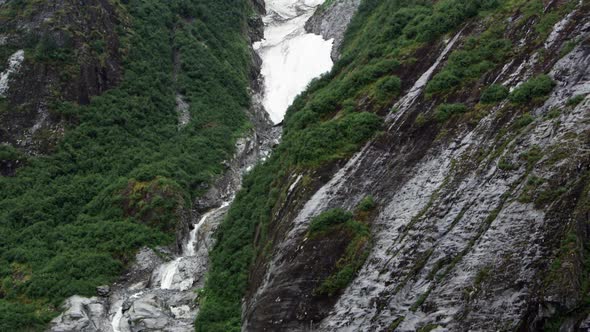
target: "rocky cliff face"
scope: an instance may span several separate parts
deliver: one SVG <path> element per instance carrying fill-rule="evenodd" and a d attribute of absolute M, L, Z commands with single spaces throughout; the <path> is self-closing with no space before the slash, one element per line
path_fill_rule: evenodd
<path fill-rule="evenodd" d="M 309 32 L 317 34 L 322 36 L 326 39 L 334 39 L 331 56 L 334 61 L 338 59 L 342 42 L 347 28 L 361 1 L 362 0 L 341 0 L 337 1 L 328 1 L 315 12 L 311 19 L 306 22 L 305 29 Z"/>
<path fill-rule="evenodd" d="M 64 128 L 73 120 L 70 115 L 60 113 L 60 102 L 71 102 L 83 105 L 88 103 L 90 98 L 117 84 L 121 76 L 121 63 L 124 51 L 120 47 L 118 31 L 124 31 L 127 25 L 124 11 L 114 2 L 103 0 L 73 1 L 64 0 L 47 2 L 30 2 L 8 1 L 0 4 L 0 44 L 3 49 L 0 55 L 2 78 L 0 85 L 0 98 L 3 98 L 0 107 L 0 143 L 18 148 L 28 154 L 44 154 L 52 151 L 57 140 L 62 136 Z"/>
<path fill-rule="evenodd" d="M 244 305 L 244 331 L 376 331 L 555 330 L 566 331 L 583 330 L 590 325 L 588 297 L 588 225 L 590 221 L 590 25 L 589 4 L 581 0 L 562 13 L 546 34 L 535 33 L 536 17 L 523 20 L 524 14 L 518 9 L 503 19 L 501 35 L 515 45 L 508 56 L 475 83 L 443 97 L 426 93 L 425 88 L 452 60 L 455 51 L 465 49 L 484 29 L 485 19 L 466 22 L 452 35 L 414 51 L 415 60 L 396 71 L 405 91 L 385 115 L 385 130 L 347 161 L 312 171 L 295 171 L 283 177 L 284 188 L 289 188 L 271 219 L 270 255 L 260 256 L 250 273 L 250 290 Z M 335 295 L 319 294 L 318 287 L 334 272 L 346 249 L 337 237 L 311 238 L 309 228 L 314 218 L 333 207 L 353 211 L 367 195 L 376 202 L 368 223 L 372 233 L 369 255 L 351 283 Z M 480 92 L 491 83 L 502 84 L 513 91 L 541 73 L 547 73 L 554 83 L 547 97 L 516 105 L 505 99 L 488 107 L 478 103 Z M 441 101 L 466 104 L 472 111 L 441 120 Z M 319 14 L 310 23 L 313 30 L 329 31 L 330 14 Z M 544 1 L 546 13 L 563 5 L 560 1 Z M 337 17 L 333 28 L 340 30 L 342 16 Z M 332 2 L 331 8 L 338 8 L 340 2 Z"/>

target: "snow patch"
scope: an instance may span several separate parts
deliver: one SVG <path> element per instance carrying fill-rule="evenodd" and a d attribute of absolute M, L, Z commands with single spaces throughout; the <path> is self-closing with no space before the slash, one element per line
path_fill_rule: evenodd
<path fill-rule="evenodd" d="M 262 59 L 261 73 L 265 81 L 263 105 L 274 123 L 278 123 L 282 121 L 288 107 L 299 93 L 304 90 L 312 79 L 330 70 L 333 64 L 330 56 L 333 44 L 333 39 L 325 40 L 319 35 L 306 33 L 304 26 L 313 13 L 316 7 L 323 3 L 323 0 L 271 0 L 266 2 L 268 14 L 264 17 L 265 29 L 265 39 L 254 44 L 254 48 Z"/>

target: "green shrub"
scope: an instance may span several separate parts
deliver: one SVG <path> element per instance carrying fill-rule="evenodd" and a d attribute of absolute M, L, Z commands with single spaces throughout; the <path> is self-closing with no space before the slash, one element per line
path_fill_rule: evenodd
<path fill-rule="evenodd" d="M 427 87 L 426 92 L 430 94 L 451 90 L 453 88 L 461 84 L 461 78 L 454 73 L 450 71 L 443 71 L 438 74 L 428 83 Z"/>
<path fill-rule="evenodd" d="M 521 104 L 529 102 L 536 98 L 540 98 L 545 97 L 552 91 L 555 84 L 553 80 L 549 76 L 545 75 L 541 75 L 527 81 L 516 88 L 510 93 L 509 98 L 513 103 Z"/>
<path fill-rule="evenodd" d="M 428 122 L 428 118 L 422 113 L 420 113 L 416 118 L 414 123 L 419 127 L 421 127 L 425 125 Z"/>
<path fill-rule="evenodd" d="M 401 80 L 396 76 L 390 76 L 382 79 L 377 82 L 376 87 L 377 91 L 376 92 L 377 98 L 381 101 L 385 101 L 390 100 L 399 95 L 401 88 Z"/>
<path fill-rule="evenodd" d="M 0 145 L 0 161 L 18 160 L 22 158 L 23 157 L 22 153 L 13 147 L 9 145 Z"/>
<path fill-rule="evenodd" d="M 494 103 L 499 102 L 507 98 L 509 94 L 509 89 L 502 85 L 497 84 L 493 84 L 486 89 L 482 94 L 480 100 L 481 104 L 490 104 Z"/>
<path fill-rule="evenodd" d="M 570 53 L 576 46 L 579 42 L 580 41 L 575 40 L 571 40 L 566 42 L 562 45 L 562 46 L 560 50 L 560 57 L 563 57 Z"/>
<path fill-rule="evenodd" d="M 525 113 L 519 117 L 516 121 L 514 125 L 516 129 L 520 129 L 525 127 L 527 126 L 534 121 L 534 117 L 529 113 Z"/>
<path fill-rule="evenodd" d="M 448 92 L 458 87 L 464 86 L 470 82 L 478 79 L 501 63 L 509 54 L 511 47 L 510 41 L 502 38 L 503 34 L 503 29 L 495 26 L 476 38 L 469 38 L 461 49 L 452 52 L 446 65 L 441 72 L 434 76 L 428 84 L 426 90 L 427 94 L 431 94 Z"/>
<path fill-rule="evenodd" d="M 336 237 L 345 236 L 350 237 L 350 241 L 343 254 L 336 263 L 335 271 L 329 276 L 314 290 L 314 294 L 332 296 L 345 288 L 354 278 L 366 259 L 369 253 L 369 245 L 370 235 L 369 228 L 362 223 L 354 220 L 352 213 L 341 209 L 332 209 L 324 212 L 314 218 L 311 222 L 308 231 L 309 237 Z"/>
<path fill-rule="evenodd" d="M 437 107 L 435 111 L 435 119 L 439 122 L 445 122 L 453 116 L 459 114 L 466 113 L 469 109 L 463 104 L 458 103 L 454 104 L 442 104 Z"/>
<path fill-rule="evenodd" d="M 549 110 L 549 111 L 545 116 L 546 119 L 553 119 L 559 117 L 561 114 L 561 110 L 558 108 L 554 107 Z"/>
<path fill-rule="evenodd" d="M 366 212 L 372 210 L 375 206 L 376 204 L 372 196 L 368 195 L 370 196 L 367 196 L 360 201 L 356 209 L 359 211 Z"/>
<path fill-rule="evenodd" d="M 575 96 L 570 98 L 567 102 L 567 106 L 574 107 L 581 103 L 587 97 L 584 95 L 577 95 Z"/>
<path fill-rule="evenodd" d="M 350 212 L 340 209 L 332 209 L 324 212 L 314 218 L 311 222 L 308 230 L 309 234 L 313 236 L 313 235 L 324 232 L 332 226 L 342 224 L 352 220 L 353 216 Z"/>

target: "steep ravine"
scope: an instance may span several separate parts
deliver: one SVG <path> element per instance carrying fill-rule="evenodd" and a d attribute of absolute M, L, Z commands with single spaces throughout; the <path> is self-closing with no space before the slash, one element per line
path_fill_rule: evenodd
<path fill-rule="evenodd" d="M 182 221 L 180 227 L 187 230 L 179 233 L 179 252 L 169 248 L 160 248 L 155 251 L 149 248 L 144 248 L 137 253 L 135 262 L 124 276 L 115 284 L 97 288 L 98 296 L 90 298 L 74 296 L 66 300 L 64 313 L 52 321 L 50 331 L 104 331 L 123 332 L 140 330 L 145 331 L 194 331 L 194 318 L 198 309 L 198 290 L 203 286 L 208 264 L 208 253 L 214 242 L 212 235 L 241 185 L 242 176 L 248 171 L 261 159 L 266 158 L 277 138 L 277 132 L 271 126 L 267 115 L 261 106 L 254 104 L 251 112 L 253 123 L 264 124 L 250 131 L 248 135 L 237 142 L 235 156 L 226 162 L 227 172 L 215 182 L 204 196 L 195 201 L 192 211 Z"/>
<path fill-rule="evenodd" d="M 253 56 L 254 72 L 250 83 L 253 93 L 249 117 L 254 126 L 247 135 L 238 141 L 235 154 L 231 160 L 227 161 L 225 174 L 215 182 L 204 196 L 195 201 L 193 209 L 183 217 L 175 248 L 141 249 L 136 256 L 135 262 L 121 279 L 112 285 L 97 287 L 98 296 L 90 298 L 75 296 L 68 299 L 64 305 L 64 312 L 52 322 L 49 331 L 110 331 L 115 332 L 140 331 L 194 331 L 194 318 L 198 310 L 198 290 L 203 287 L 208 266 L 209 252 L 215 242 L 213 235 L 240 187 L 243 176 L 260 161 L 267 158 L 273 145 L 277 144 L 280 134 L 280 127 L 273 127 L 271 119 L 277 123 L 281 121 L 288 106 L 313 78 L 329 70 L 332 64 L 329 56 L 332 45 L 331 40 L 324 40 L 321 36 L 305 33 L 304 26 L 320 2 L 308 1 L 271 1 L 266 8 L 264 39 L 256 42 L 262 35 L 259 24 L 255 20 L 251 21 L 250 37 L 255 41 Z M 180 130 L 190 121 L 187 104 L 181 94 L 176 96 Z M 285 83 L 281 78 L 295 74 L 297 78 Z M 179 69 L 175 64 L 174 73 L 175 79 Z M 318 55 L 325 58 L 318 63 Z M 316 50 L 316 54 L 307 51 Z"/>
<path fill-rule="evenodd" d="M 266 159 L 280 136 L 280 130 L 274 127 L 261 102 L 264 94 L 261 90 L 260 63 L 253 51 L 253 74 L 251 83 L 253 103 L 247 113 L 253 127 L 236 143 L 234 156 L 229 160 L 224 161 L 226 172 L 212 184 L 206 193 L 195 201 L 191 210 L 182 212 L 183 219 L 179 221 L 176 246 L 154 249 L 144 248 L 137 253 L 134 263 L 120 280 L 109 286 L 101 286 L 97 288 L 97 296 L 89 298 L 74 295 L 63 304 L 64 312 L 52 321 L 48 331 L 110 331 L 114 332 L 143 331 L 194 331 L 194 319 L 198 310 L 198 290 L 203 287 L 208 266 L 208 254 L 214 243 L 213 235 L 240 187 L 244 175 L 261 160 Z M 178 94 L 177 99 L 177 107 L 180 131 L 190 120 L 188 110 L 189 105 Z M 254 38 L 262 34 L 254 24 L 250 36 Z"/>

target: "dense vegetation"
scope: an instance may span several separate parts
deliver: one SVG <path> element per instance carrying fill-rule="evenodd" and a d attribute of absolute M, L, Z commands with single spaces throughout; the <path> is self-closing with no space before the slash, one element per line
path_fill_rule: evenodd
<path fill-rule="evenodd" d="M 218 233 L 218 243 L 211 254 L 211 268 L 201 301 L 201 309 L 196 322 L 197 331 L 239 331 L 241 319 L 241 300 L 246 290 L 250 264 L 256 256 L 269 254 L 261 247 L 267 244 L 268 227 L 274 208 L 278 205 L 288 186 L 284 179 L 290 172 L 317 168 L 340 159 L 348 157 L 380 129 L 380 119 L 374 114 L 388 108 L 399 94 L 403 83 L 394 73 L 405 63 L 416 61 L 409 56 L 418 48 L 454 30 L 466 20 L 477 15 L 482 11 L 493 9 L 500 3 L 495 0 L 472 0 L 468 1 L 448 0 L 437 1 L 375 0 L 364 0 L 361 5 L 346 34 L 341 58 L 330 72 L 310 84 L 307 90 L 296 99 L 286 114 L 283 140 L 270 159 L 255 169 L 245 180 L 243 189 L 238 195 Z M 259 228 L 261 246 L 256 246 L 252 241 Z M 504 48 L 505 42 L 497 46 L 495 36 L 491 48 Z M 486 60 L 490 55 L 486 52 L 478 63 Z"/>
<path fill-rule="evenodd" d="M 437 107 L 435 111 L 435 117 L 437 121 L 442 122 L 446 121 L 454 115 L 461 114 L 467 112 L 468 108 L 464 104 L 456 103 L 454 104 L 442 104 Z"/>
<path fill-rule="evenodd" d="M 125 70 L 123 83 L 82 107 L 69 103 L 52 104 L 51 112 L 66 114 L 73 124 L 51 156 L 28 158 L 27 166 L 19 170 L 15 177 L 0 177 L 0 331 L 41 330 L 66 297 L 74 294 L 93 295 L 97 285 L 110 282 L 119 274 L 138 248 L 170 243 L 177 219 L 177 207 L 186 207 L 202 192 L 203 184 L 223 170 L 221 162 L 232 154 L 235 140 L 248 126 L 244 110 L 250 105 L 247 90 L 250 58 L 245 33 L 247 16 L 251 11 L 246 0 L 131 0 L 121 7 L 131 19 L 131 30 L 121 36 L 129 50 L 124 65 Z M 175 100 L 176 93 L 181 93 L 190 104 L 191 123 L 179 131 Z M 1 153 L 13 158 L 16 151 L 4 148 Z M 174 75 L 174 57 L 180 60 L 178 74 Z M 36 50 L 26 49 L 28 55 Z"/>
<path fill-rule="evenodd" d="M 493 84 L 486 88 L 483 92 L 479 101 L 483 104 L 491 104 L 502 101 L 508 97 L 509 93 L 509 89 L 503 85 L 497 84 Z"/>
<path fill-rule="evenodd" d="M 321 295 L 334 296 L 344 289 L 354 278 L 368 256 L 370 249 L 370 242 L 371 236 L 366 218 L 370 212 L 374 207 L 374 203 L 371 197 L 367 197 L 360 203 L 355 212 L 355 215 L 347 211 L 340 209 L 333 209 L 325 211 L 311 220 L 308 232 L 308 238 L 312 239 L 321 238 L 344 239 L 349 242 L 344 251 L 337 260 L 334 270 L 328 277 L 321 281 L 320 285 L 314 289 L 314 294 Z"/>
<path fill-rule="evenodd" d="M 428 94 L 444 93 L 473 82 L 480 79 L 484 74 L 494 68 L 506 58 L 510 51 L 511 47 L 510 41 L 503 38 L 504 27 L 500 25 L 495 25 L 478 37 L 471 37 L 467 39 L 464 46 L 459 50 L 453 52 L 450 57 L 447 64 L 443 70 L 433 77 L 429 83 L 426 90 Z"/>
<path fill-rule="evenodd" d="M 511 92 L 509 97 L 510 101 L 520 104 L 526 103 L 538 98 L 542 99 L 548 95 L 552 90 L 555 84 L 549 76 L 545 75 L 540 75 L 529 80 L 525 82 L 516 88 Z"/>

